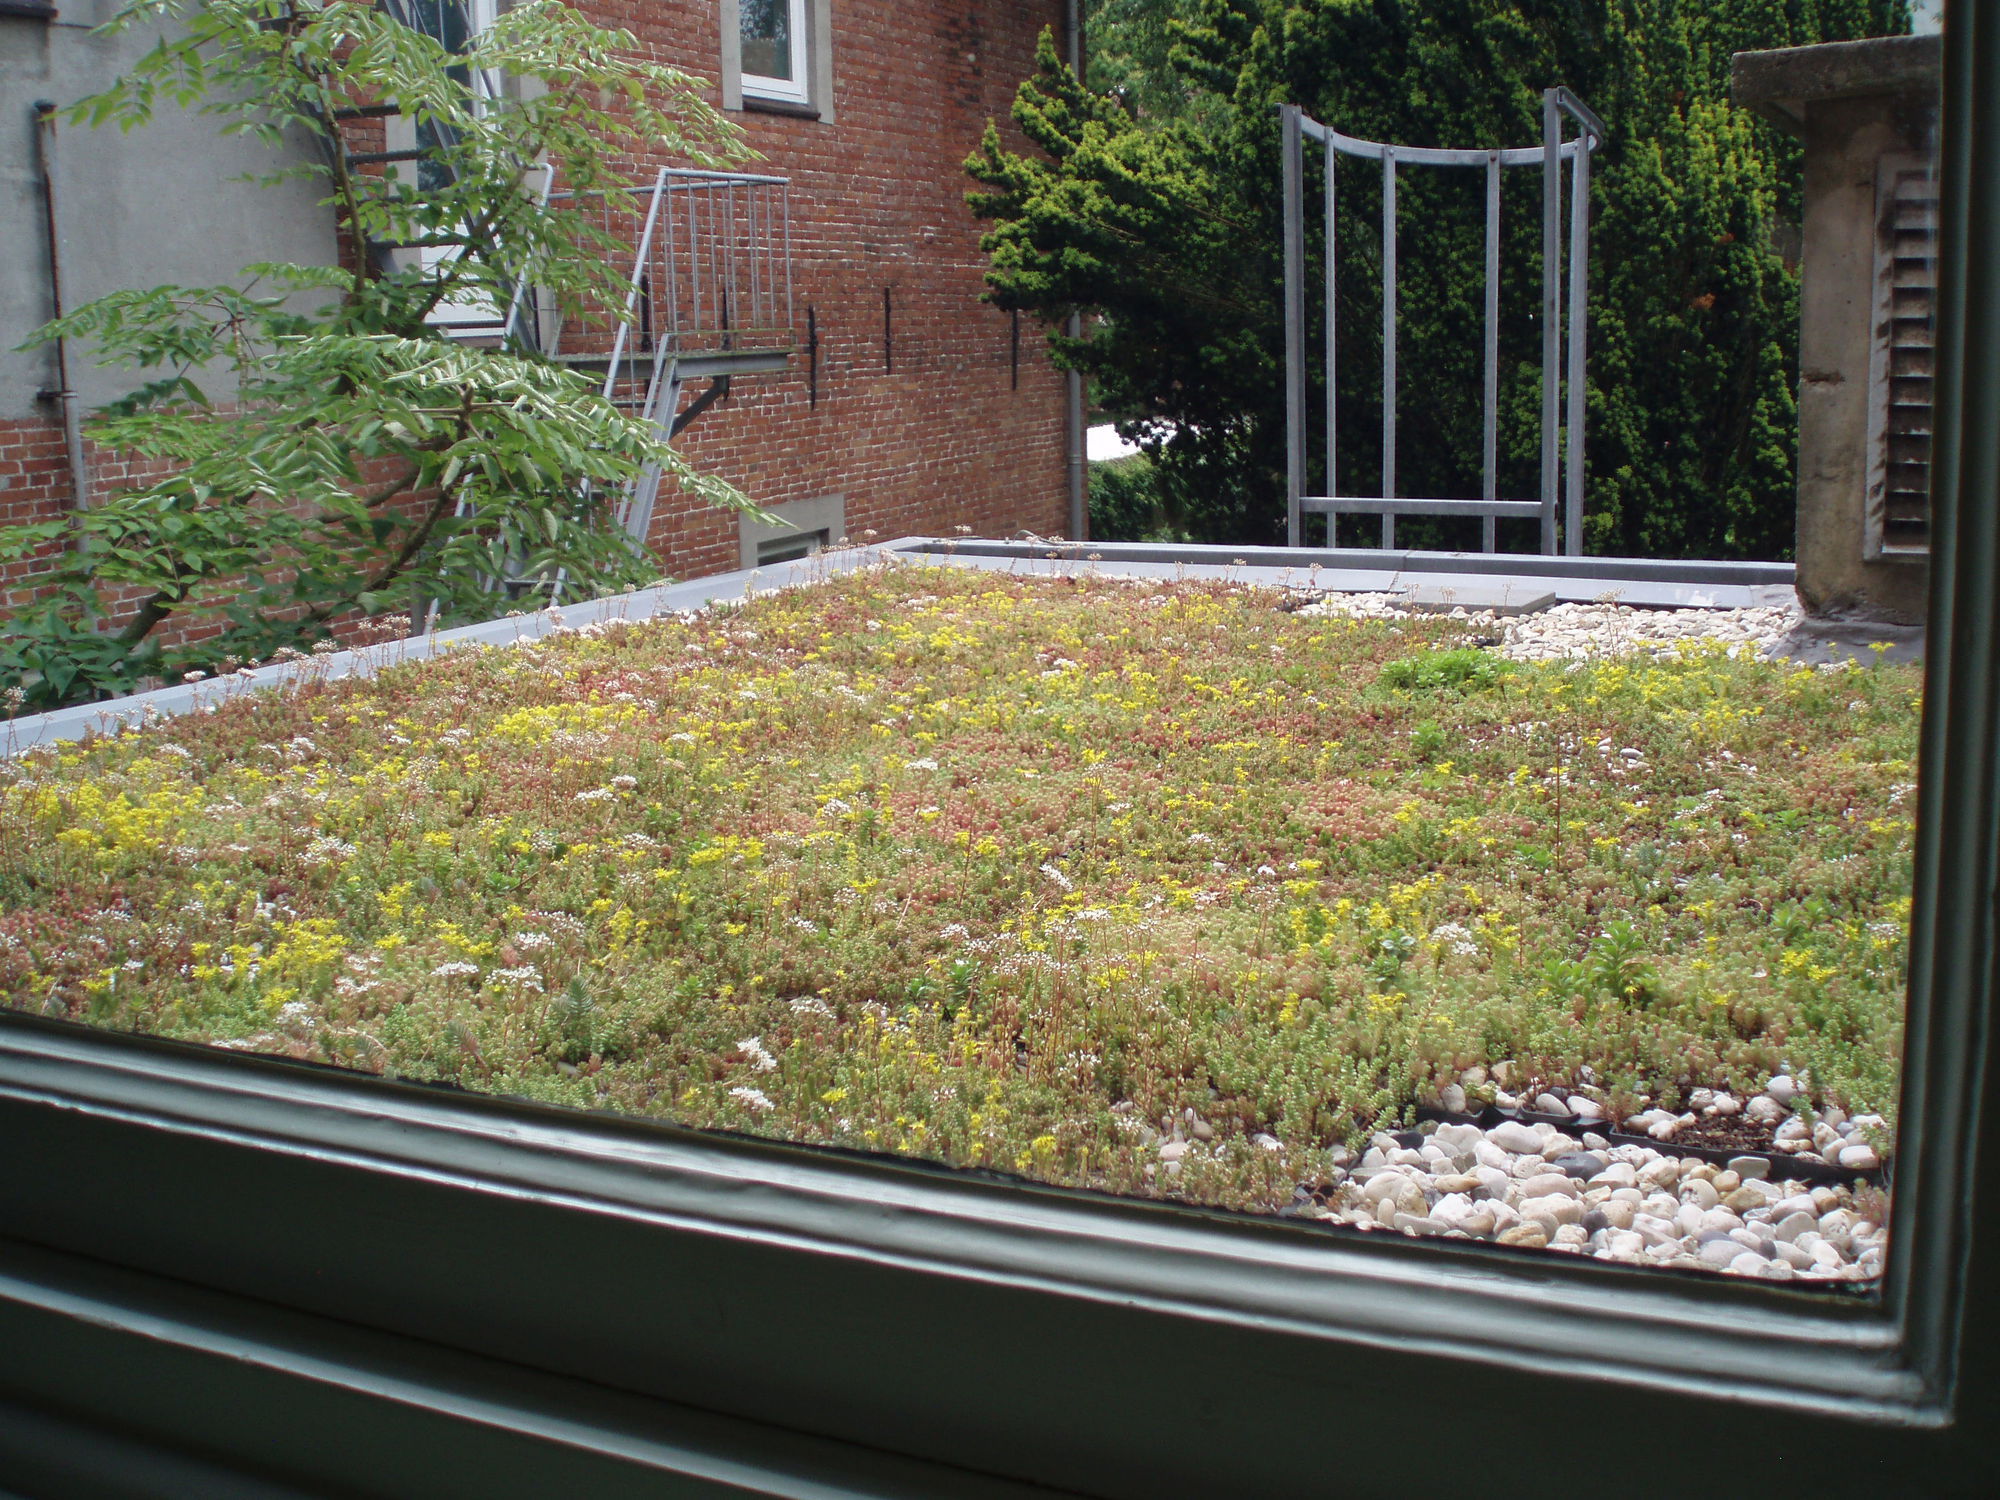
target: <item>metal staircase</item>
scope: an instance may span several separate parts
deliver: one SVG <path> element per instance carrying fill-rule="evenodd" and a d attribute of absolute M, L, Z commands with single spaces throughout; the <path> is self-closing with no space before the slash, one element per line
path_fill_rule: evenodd
<path fill-rule="evenodd" d="M 560 163 L 529 166 L 541 200 L 589 213 L 612 242 L 635 247 L 622 304 L 590 308 L 564 319 L 524 276 L 506 308 L 445 305 L 430 320 L 449 337 L 534 353 L 601 378 L 601 395 L 645 422 L 665 442 L 727 394 L 734 376 L 784 371 L 794 350 L 789 180 L 779 176 L 660 167 L 652 183 L 619 200 L 591 193 L 589 203 L 555 187 Z M 382 151 L 353 152 L 343 138 L 335 147 L 347 171 L 414 168 L 420 190 L 445 186 L 442 127 L 427 122 L 402 132 L 411 145 L 385 139 Z M 493 0 L 375 0 L 390 17 L 456 51 L 492 18 Z M 642 548 L 648 537 L 662 475 L 656 465 L 643 472 L 615 501 L 617 521 Z M 371 243 L 369 257 L 385 273 L 407 266 L 412 255 L 432 259 L 455 254 L 448 236 L 434 236 L 419 244 Z M 387 134 L 405 117 L 393 102 L 336 110 L 339 121 L 383 120 Z M 479 100 L 502 98 L 503 80 L 483 70 L 468 70 L 464 81 Z M 704 381 L 706 386 L 683 407 L 685 392 Z M 510 590 L 529 581 L 508 579 Z"/>
<path fill-rule="evenodd" d="M 733 377 L 787 369 L 795 347 L 789 181 L 779 176 L 661 167 L 650 187 L 637 192 L 638 214 L 622 211 L 598 197 L 599 227 L 618 241 L 636 246 L 623 304 L 552 324 L 539 344 L 548 357 L 576 369 L 602 374 L 601 394 L 649 423 L 662 441 L 671 439 L 728 392 Z M 662 475 L 652 466 L 630 486 L 618 505 L 618 520 L 637 543 L 645 544 Z M 683 408 L 683 394 L 702 381 L 707 386 Z"/>

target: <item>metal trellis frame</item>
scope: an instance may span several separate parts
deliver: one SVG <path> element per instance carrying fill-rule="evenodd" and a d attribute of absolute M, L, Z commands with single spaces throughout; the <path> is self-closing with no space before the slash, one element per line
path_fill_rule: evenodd
<path fill-rule="evenodd" d="M 1284 210 L 1284 293 L 1287 448 L 1287 541 L 1302 546 L 1304 514 L 1326 514 L 1331 545 L 1337 514 L 1380 515 L 1382 546 L 1392 548 L 1397 515 L 1480 516 L 1484 551 L 1495 551 L 1497 518 L 1532 517 L 1540 521 L 1542 553 L 1558 551 L 1558 496 L 1562 501 L 1561 547 L 1570 555 L 1580 555 L 1583 500 L 1590 158 L 1606 142 L 1606 126 L 1586 104 L 1565 87 L 1544 90 L 1541 145 L 1505 149 L 1412 147 L 1363 140 L 1342 134 L 1291 105 L 1281 106 Z M 1397 494 L 1397 173 L 1402 164 L 1482 168 L 1485 175 L 1485 246 L 1482 483 L 1479 499 L 1411 498 Z M 1307 139 L 1322 146 L 1323 190 L 1324 447 L 1328 490 L 1336 486 L 1336 161 L 1342 155 L 1380 162 L 1382 177 L 1382 476 L 1380 497 L 1306 494 L 1307 428 L 1304 184 Z M 1541 481 L 1538 500 L 1500 499 L 1498 493 L 1498 354 L 1501 174 L 1504 168 L 1535 165 L 1543 170 L 1543 209 Z M 1569 163 L 1569 235 L 1566 255 L 1562 238 L 1562 163 Z M 1565 114 L 1579 126 L 1575 140 L 1562 140 Z"/>

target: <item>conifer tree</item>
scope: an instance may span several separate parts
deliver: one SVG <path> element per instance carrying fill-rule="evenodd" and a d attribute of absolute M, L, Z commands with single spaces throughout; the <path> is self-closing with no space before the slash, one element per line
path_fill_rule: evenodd
<path fill-rule="evenodd" d="M 1165 525 L 1201 541 L 1274 542 L 1284 533 L 1279 104 L 1291 102 L 1351 135 L 1412 145 L 1535 145 L 1542 88 L 1561 82 L 1592 103 L 1612 133 L 1593 175 L 1586 549 L 1597 553 L 1732 558 L 1789 556 L 1794 498 L 1797 280 L 1773 246 L 1773 227 L 1798 217 L 1797 145 L 1727 99 L 1731 53 L 1908 30 L 1906 0 L 1102 0 L 1092 49 L 1113 60 L 1084 88 L 1046 39 L 1013 116 L 1039 152 L 1009 152 L 992 129 L 968 162 L 974 211 L 988 220 L 989 297 L 1047 319 L 1056 356 L 1089 375 L 1095 400 L 1153 453 Z M 1426 168 L 1399 177 L 1399 222 L 1406 227 L 1399 267 L 1399 488 L 1403 494 L 1478 495 L 1483 236 L 1482 174 Z M 1380 174 L 1349 162 L 1339 185 L 1340 326 L 1356 331 L 1339 373 L 1340 492 L 1379 491 Z M 1540 174 L 1514 171 L 1503 194 L 1501 493 L 1538 493 Z M 1405 541 L 1470 546 L 1466 521 L 1406 524 Z M 1173 86 L 1133 81 L 1166 35 Z M 1504 549 L 1536 546 L 1524 523 L 1502 523 Z M 1086 315 L 1087 338 L 1071 342 L 1058 329 L 1072 309 Z"/>

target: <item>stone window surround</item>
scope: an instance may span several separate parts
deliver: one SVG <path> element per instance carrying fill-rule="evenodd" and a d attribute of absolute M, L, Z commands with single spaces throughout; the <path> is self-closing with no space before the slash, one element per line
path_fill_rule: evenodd
<path fill-rule="evenodd" d="M 837 493 L 762 507 L 784 523 L 778 527 L 765 526 L 746 515 L 739 518 L 740 564 L 745 569 L 757 567 L 759 545 L 796 536 L 824 532 L 830 543 L 835 543 L 845 536 L 845 496 Z"/>
<path fill-rule="evenodd" d="M 807 101 L 760 96 L 745 90 L 741 59 L 740 0 L 719 0 L 720 101 L 724 110 L 795 115 L 831 124 L 834 119 L 834 99 L 832 54 L 831 0 L 804 0 Z"/>

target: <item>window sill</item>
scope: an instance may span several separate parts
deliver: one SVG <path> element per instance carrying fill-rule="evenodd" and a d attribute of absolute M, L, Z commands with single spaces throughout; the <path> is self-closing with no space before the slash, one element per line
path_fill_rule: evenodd
<path fill-rule="evenodd" d="M 817 121 L 822 117 L 819 107 L 810 103 L 752 94 L 746 90 L 742 97 L 742 108 L 744 112 L 770 114 Z"/>
<path fill-rule="evenodd" d="M 1743 1413 L 1746 1425 L 1820 1426 L 1831 1483 L 1857 1445 L 1883 1453 L 1945 1420 L 1878 1303 L 1535 1255 L 1338 1234 L 1254 1219 L 1079 1194 L 926 1167 L 405 1085 L 311 1067 L 0 1014 L 0 1126 L 13 1147 L 0 1171 L 0 1236 L 563 1379 L 1035 1482 L 1074 1484 L 1103 1495 L 1298 1493 L 1328 1461 L 1324 1445 L 1285 1441 L 1335 1412 L 1403 1390 L 1413 1424 L 1445 1369 L 1452 1389 L 1592 1412 L 1571 1430 L 1579 1462 L 1614 1462 L 1652 1422 L 1713 1421 L 1715 1402 Z M 1242 1440 L 1205 1446 L 1210 1470 L 1157 1435 L 1220 1421 Z"/>

